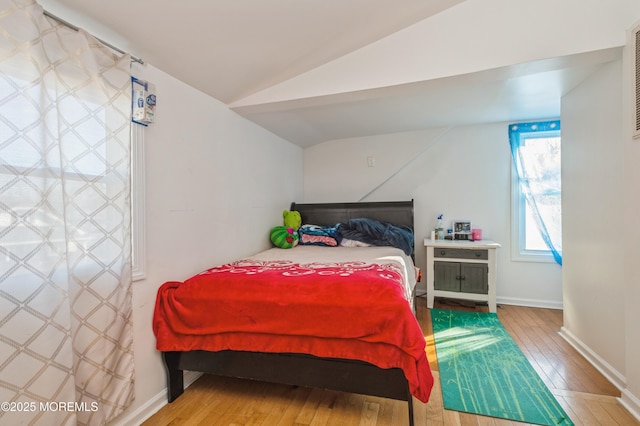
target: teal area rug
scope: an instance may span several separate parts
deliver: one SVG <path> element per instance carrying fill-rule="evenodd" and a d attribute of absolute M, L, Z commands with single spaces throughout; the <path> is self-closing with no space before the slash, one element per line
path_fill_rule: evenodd
<path fill-rule="evenodd" d="M 572 421 L 559 404 L 500 322 L 496 314 L 490 313 L 472 312 L 432 309 L 431 314 L 444 406 L 447 409 L 542 425 L 573 425 Z"/>

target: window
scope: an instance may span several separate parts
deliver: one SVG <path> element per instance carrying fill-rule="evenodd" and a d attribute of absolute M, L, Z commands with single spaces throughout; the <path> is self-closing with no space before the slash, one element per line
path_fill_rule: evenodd
<path fill-rule="evenodd" d="M 25 204 L 24 189 L 14 192 L 5 190 L 0 208 L 0 229 L 4 230 L 18 223 L 12 234 L 16 236 L 12 242 L 3 241 L 1 252 L 8 251 L 17 256 L 26 256 L 36 252 L 43 246 L 48 246 L 60 251 L 75 252 L 94 243 L 97 237 L 82 228 L 74 233 L 73 244 L 67 247 L 59 211 L 49 212 L 45 209 Z M 145 198 L 144 139 L 144 126 L 131 124 L 131 243 L 132 280 L 144 279 L 145 255 L 144 244 L 145 238 L 144 215 Z M 34 142 L 29 143 L 19 140 L 12 143 L 6 143 L 0 156 L 0 182 L 4 188 L 10 187 L 9 183 L 16 180 L 15 174 L 34 174 L 58 176 L 62 173 L 56 153 L 56 149 L 47 148 L 48 155 L 44 155 Z M 77 181 L 80 186 L 86 180 L 91 180 L 95 187 L 106 193 L 119 190 L 116 183 L 113 190 L 108 187 L 113 184 L 107 177 L 107 166 L 104 160 L 113 155 L 107 143 L 97 143 L 91 150 L 91 155 L 83 153 L 84 161 L 74 161 L 73 167 L 63 172 L 68 183 Z M 95 141 L 105 140 L 105 131 L 98 124 L 107 121 L 103 108 L 98 104 L 99 96 L 86 89 L 83 98 L 87 109 L 91 110 L 98 123 L 86 119 L 86 124 L 78 130 L 85 139 Z M 28 103 L 21 107 L 5 108 L 2 112 L 13 123 L 29 120 L 39 112 L 31 109 Z M 11 87 L 6 84 L 12 79 L 22 85 L 28 84 L 20 74 L 16 73 L 0 80 L 0 94 L 9 94 Z M 73 215 L 75 210 L 67 209 L 65 214 Z M 48 97 L 53 98 L 56 94 L 47 90 Z M 3 137 L 14 134 L 7 131 Z M 81 115 L 84 110 L 79 110 L 77 114 Z M 10 255 L 6 253 L 5 258 L 9 259 Z M 106 222 L 105 217 L 99 221 Z"/>
<path fill-rule="evenodd" d="M 560 120 L 542 122 L 510 124 L 509 133 L 512 155 L 512 260 L 538 261 L 562 263 L 561 224 L 561 147 Z"/>
<path fill-rule="evenodd" d="M 103 124 L 109 121 L 109 108 L 101 104 L 101 93 L 94 87 L 85 87 L 74 102 L 67 96 L 64 117 L 56 117 L 51 106 L 59 93 L 37 80 L 27 81 L 24 70 L 8 65 L 7 70 L 0 81 L 0 97 L 6 103 L 0 111 L 2 118 L 0 164 L 0 233 L 2 237 L 0 252 L 3 258 L 17 270 L 24 264 L 45 264 L 63 253 L 73 258 L 92 250 L 102 241 L 105 232 L 116 227 L 119 216 L 112 213 L 104 201 L 110 197 L 117 199 L 122 184 L 114 178 L 113 165 L 109 162 L 120 153 L 120 147 L 112 147 Z M 61 136 L 45 137 L 47 126 L 38 125 L 43 116 L 52 128 L 62 128 Z M 64 139 L 65 149 L 59 147 L 59 139 Z M 70 82 L 77 84 L 73 76 L 67 76 Z M 96 210 L 93 217 L 86 212 Z M 68 200 L 68 206 L 62 203 L 63 198 Z"/>

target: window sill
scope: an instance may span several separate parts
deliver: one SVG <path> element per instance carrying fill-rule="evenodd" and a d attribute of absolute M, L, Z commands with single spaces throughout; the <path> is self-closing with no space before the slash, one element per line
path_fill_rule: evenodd
<path fill-rule="evenodd" d="M 551 253 L 511 253 L 511 260 L 515 262 L 521 262 L 544 263 L 557 263 Z"/>

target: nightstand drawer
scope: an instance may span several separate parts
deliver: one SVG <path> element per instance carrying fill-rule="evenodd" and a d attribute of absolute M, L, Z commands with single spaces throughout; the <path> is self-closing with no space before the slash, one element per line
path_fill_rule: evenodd
<path fill-rule="evenodd" d="M 444 248 L 434 247 L 434 258 L 446 258 L 467 259 L 471 259 L 488 260 L 488 250 L 484 249 L 473 249 L 451 248 Z"/>

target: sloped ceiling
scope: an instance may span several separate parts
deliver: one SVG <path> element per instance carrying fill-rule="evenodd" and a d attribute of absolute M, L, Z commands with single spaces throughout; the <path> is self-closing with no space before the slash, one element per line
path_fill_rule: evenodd
<path fill-rule="evenodd" d="M 41 0 L 40 4 L 48 11 L 78 26 L 83 26 L 93 34 L 119 47 L 225 103 L 230 103 L 330 61 L 453 6 L 463 0 L 264 0 L 188 0 L 184 1 L 130 0 Z"/>
<path fill-rule="evenodd" d="M 511 67 L 382 87 L 361 88 L 328 95 L 254 103 L 245 101 L 254 95 L 343 57 L 386 37 L 461 4 L 464 0 L 202 0 L 174 1 L 162 0 L 38 0 L 45 10 L 144 60 L 154 66 L 228 105 L 238 113 L 295 144 L 305 147 L 328 140 L 416 130 L 424 128 L 496 121 L 519 120 L 559 116 L 560 96 L 576 85 L 603 63 L 620 56 L 620 51 L 605 49 L 599 52 Z M 522 93 L 527 93 L 527 101 L 523 102 Z"/>

